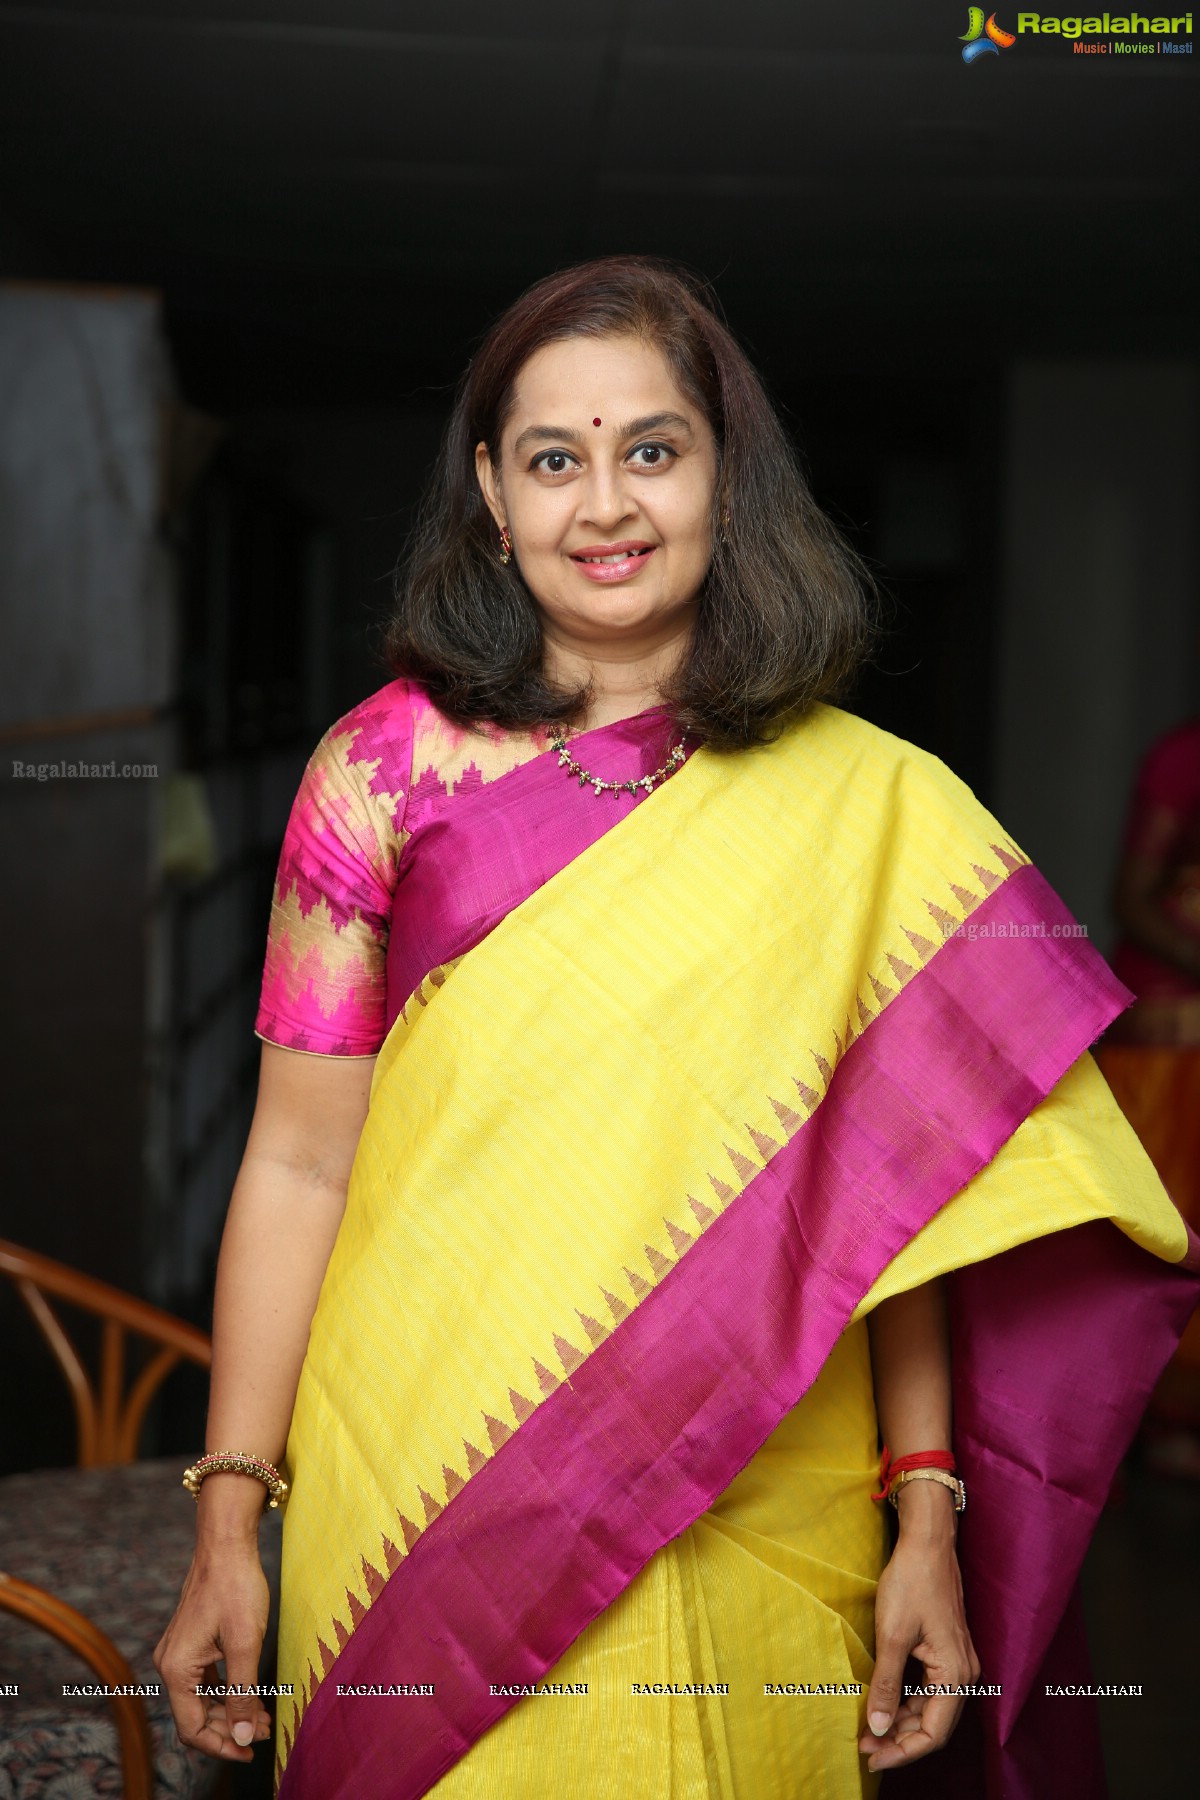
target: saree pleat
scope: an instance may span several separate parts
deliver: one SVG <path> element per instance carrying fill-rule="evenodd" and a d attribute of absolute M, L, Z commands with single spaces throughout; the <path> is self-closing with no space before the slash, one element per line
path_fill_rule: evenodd
<path fill-rule="evenodd" d="M 862 1702 L 872 1667 L 874 1591 L 885 1549 L 885 1520 L 868 1498 L 877 1468 L 876 1425 L 865 1324 L 846 1331 L 803 1403 L 788 1415 L 730 1487 L 681 1537 L 664 1547 L 543 1678 L 547 1684 L 588 1683 L 588 1696 L 530 1698 L 507 1713 L 488 1736 L 486 1756 L 468 1755 L 436 1784 L 437 1800 L 533 1800 L 578 1794 L 584 1769 L 589 1800 L 623 1800 L 640 1793 L 690 1800 L 791 1794 L 797 1767 L 805 1769 L 804 1795 L 824 1800 L 877 1792 L 878 1778 L 868 1776 L 857 1748 Z M 720 1695 L 633 1694 L 632 1685 L 729 1686 L 737 1701 Z M 846 1691 L 765 1694 L 765 1686 Z"/>

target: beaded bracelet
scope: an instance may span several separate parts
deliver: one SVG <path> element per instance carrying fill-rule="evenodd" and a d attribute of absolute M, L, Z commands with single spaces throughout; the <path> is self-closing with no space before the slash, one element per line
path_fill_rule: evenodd
<path fill-rule="evenodd" d="M 231 1472 L 250 1476 L 263 1483 L 268 1491 L 270 1508 L 277 1508 L 287 1497 L 290 1488 L 278 1469 L 267 1461 L 242 1453 L 210 1453 L 203 1456 L 192 1466 L 185 1469 L 182 1484 L 198 1502 L 201 1485 L 207 1476 L 219 1472 Z"/>

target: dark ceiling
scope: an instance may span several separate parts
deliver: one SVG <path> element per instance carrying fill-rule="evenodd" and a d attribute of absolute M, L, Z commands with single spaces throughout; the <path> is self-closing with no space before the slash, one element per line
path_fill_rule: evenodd
<path fill-rule="evenodd" d="M 229 407 L 241 399 L 394 399 L 450 380 L 486 318 L 538 273 L 588 254 L 630 248 L 682 257 L 714 277 L 731 315 L 780 386 L 832 373 L 968 376 L 1022 352 L 1179 353 L 1193 344 L 1199 284 L 1195 58 L 1083 58 L 1061 40 L 1021 38 L 1013 49 L 966 66 L 959 55 L 967 8 L 956 1 L 846 5 L 843 0 L 459 0 L 438 6 L 370 0 L 91 0 L 72 6 L 0 6 L 0 273 L 159 286 L 186 381 L 200 403 Z"/>

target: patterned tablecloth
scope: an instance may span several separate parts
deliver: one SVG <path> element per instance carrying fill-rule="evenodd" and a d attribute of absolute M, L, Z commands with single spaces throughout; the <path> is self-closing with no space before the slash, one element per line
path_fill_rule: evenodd
<path fill-rule="evenodd" d="M 195 1507 L 181 1486 L 182 1458 L 93 1470 L 48 1470 L 0 1479 L 0 1565 L 8 1574 L 43 1587 L 84 1613 L 108 1635 L 131 1664 L 138 1684 L 158 1682 L 151 1654 L 173 1610 L 190 1561 Z M 63 1686 L 100 1681 L 70 1650 L 46 1633 L 0 1611 L 0 1696 L 6 1684 L 18 1684 L 19 1695 L 0 1697 L 0 1800 L 83 1800 L 122 1794 L 117 1735 L 109 1702 L 102 1697 L 63 1697 Z M 219 1765 L 179 1745 L 165 1693 L 144 1698 L 155 1747 L 158 1797 L 199 1797 L 212 1793 Z M 260 1680 L 272 1681 L 281 1541 L 279 1514 L 267 1512 L 259 1534 L 263 1560 L 272 1592 L 272 1616 Z"/>

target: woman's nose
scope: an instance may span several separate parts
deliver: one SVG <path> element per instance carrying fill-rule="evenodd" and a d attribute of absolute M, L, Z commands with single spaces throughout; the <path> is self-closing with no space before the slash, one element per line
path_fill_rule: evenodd
<path fill-rule="evenodd" d="M 586 477 L 576 520 L 581 524 L 590 523 L 605 530 L 635 515 L 638 505 L 620 471 L 602 467 L 594 467 Z"/>

